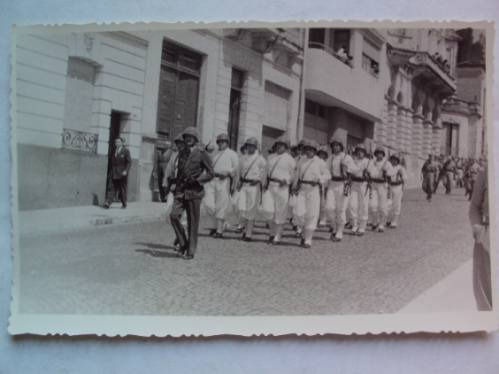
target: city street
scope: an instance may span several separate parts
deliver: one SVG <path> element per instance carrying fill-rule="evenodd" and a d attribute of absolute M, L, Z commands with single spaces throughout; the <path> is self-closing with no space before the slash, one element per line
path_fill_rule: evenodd
<path fill-rule="evenodd" d="M 364 237 L 346 236 L 340 244 L 329 241 L 329 233 L 324 230 L 316 231 L 312 249 L 301 248 L 290 230 L 286 231 L 284 246 L 267 245 L 266 229 L 259 223 L 254 242 L 249 243 L 239 240 L 240 234 L 228 232 L 225 239 L 212 239 L 202 230 L 195 259 L 188 261 L 177 258 L 173 250 L 173 232 L 170 225 L 163 222 L 120 224 L 66 231 L 58 234 L 23 235 L 20 241 L 21 278 L 20 313 L 31 313 L 153 315 L 282 315 L 395 313 L 470 259 L 472 251 L 472 239 L 467 216 L 468 202 L 464 197 L 463 190 L 454 190 L 452 195 L 444 195 L 442 188 L 429 204 L 420 190 L 409 190 L 405 193 L 399 228 L 381 233 L 368 232 Z"/>

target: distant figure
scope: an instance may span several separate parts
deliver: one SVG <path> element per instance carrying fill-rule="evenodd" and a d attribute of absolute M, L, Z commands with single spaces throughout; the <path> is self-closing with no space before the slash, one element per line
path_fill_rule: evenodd
<path fill-rule="evenodd" d="M 123 138 L 119 137 L 115 139 L 115 149 L 111 157 L 111 169 L 110 173 L 111 185 L 109 189 L 104 208 L 109 209 L 117 194 L 122 204 L 122 209 L 127 208 L 127 181 L 128 175 L 131 165 L 131 158 L 129 150 L 125 147 Z"/>
<path fill-rule="evenodd" d="M 489 212 L 488 197 L 487 171 L 482 169 L 478 174 L 476 180 L 471 199 L 469 210 L 469 218 L 472 226 L 473 236 L 475 241 L 473 253 L 473 286 L 476 303 L 478 310 L 492 310 L 492 304 L 491 275 L 490 250 Z"/>
<path fill-rule="evenodd" d="M 422 188 L 425 193 L 426 193 L 427 197 L 427 201 L 431 201 L 432 196 L 434 189 L 435 182 L 438 171 L 438 163 L 434 160 L 432 155 L 429 155 L 421 170 L 423 179 Z"/>
<path fill-rule="evenodd" d="M 163 181 L 165 177 L 165 172 L 170 158 L 173 152 L 171 149 L 171 141 L 158 141 L 157 146 L 157 151 L 155 155 L 153 170 L 153 176 L 157 180 L 160 197 L 161 202 L 166 202 L 166 190 L 163 185 Z"/>

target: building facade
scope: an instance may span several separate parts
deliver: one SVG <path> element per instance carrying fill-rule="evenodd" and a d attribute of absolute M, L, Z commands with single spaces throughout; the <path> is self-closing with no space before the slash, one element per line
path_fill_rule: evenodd
<path fill-rule="evenodd" d="M 303 137 L 314 139 L 325 145 L 332 134 L 340 136 L 350 148 L 361 142 L 384 146 L 391 152 L 403 152 L 412 185 L 418 185 L 420 168 L 428 154 L 479 155 L 483 150 L 485 80 L 484 65 L 476 62 L 476 39 L 483 43 L 483 36 L 450 30 L 424 29 L 366 29 L 326 28 L 298 29 L 260 28 L 190 30 L 21 34 L 16 39 L 16 113 L 19 203 L 21 210 L 103 203 L 108 181 L 109 156 L 114 139 L 121 135 L 130 150 L 133 162 L 129 179 L 130 200 L 151 200 L 153 196 L 152 175 L 157 139 L 172 139 L 189 126 L 197 126 L 204 144 L 223 132 L 229 133 L 231 147 L 236 149 L 250 136 L 258 137 L 264 155 L 276 138 L 286 131 L 294 142 Z"/>

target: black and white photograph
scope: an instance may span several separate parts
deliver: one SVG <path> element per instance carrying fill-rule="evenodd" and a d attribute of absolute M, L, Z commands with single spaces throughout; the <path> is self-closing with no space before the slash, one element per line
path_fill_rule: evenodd
<path fill-rule="evenodd" d="M 143 24 L 129 25 L 16 27 L 13 37 L 11 113 L 12 119 L 13 300 L 9 331 L 13 334 L 27 333 L 168 334 L 209 334 L 213 326 L 203 326 L 203 318 L 215 317 L 217 334 L 297 333 L 301 332 L 344 333 L 453 330 L 460 331 L 493 330 L 497 325 L 494 277 L 493 214 L 488 215 L 493 186 L 488 143 L 492 129 L 490 57 L 493 29 L 489 23 L 317 23 L 194 25 Z M 323 324 L 306 324 L 316 317 L 339 317 Z"/>

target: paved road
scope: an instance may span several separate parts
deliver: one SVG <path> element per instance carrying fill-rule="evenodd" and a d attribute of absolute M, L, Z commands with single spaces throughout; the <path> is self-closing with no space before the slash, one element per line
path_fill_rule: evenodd
<path fill-rule="evenodd" d="M 283 315 L 382 313 L 395 312 L 471 258 L 472 243 L 467 217 L 467 203 L 460 189 L 449 196 L 438 194 L 431 203 L 426 202 L 421 192 L 412 190 L 406 193 L 400 227 L 382 234 L 370 232 L 364 237 L 347 236 L 341 243 L 331 243 L 326 232 L 317 232 L 313 249 L 302 249 L 288 230 L 284 246 L 275 247 L 266 244 L 263 226 L 257 230 L 256 242 L 248 243 L 238 240 L 239 235 L 229 234 L 227 239 L 200 238 L 198 253 L 193 261 L 186 261 L 175 257 L 172 249 L 173 233 L 170 226 L 163 223 L 118 225 L 47 235 L 21 237 L 21 279 L 20 312 L 25 313 L 187 315 Z"/>

